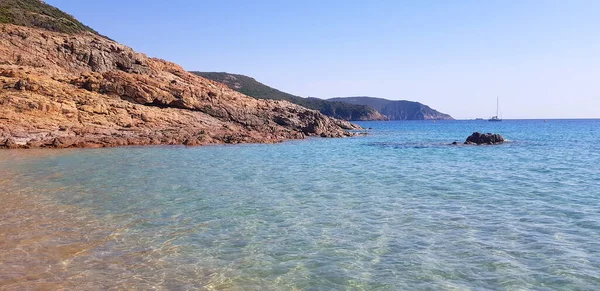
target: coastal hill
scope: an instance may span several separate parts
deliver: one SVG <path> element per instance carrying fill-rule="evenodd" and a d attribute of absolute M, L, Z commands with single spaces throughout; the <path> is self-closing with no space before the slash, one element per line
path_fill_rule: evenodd
<path fill-rule="evenodd" d="M 267 143 L 310 136 L 338 137 L 351 135 L 348 130 L 361 128 L 348 122 L 331 118 L 320 113 L 283 100 L 258 100 L 235 91 L 224 85 L 187 72 L 179 65 L 144 55 L 102 36 L 67 14 L 38 0 L 0 0 L 0 131 L 0 147 L 14 148 L 57 147 L 91 147 L 156 144 L 196 144 L 258 142 Z"/>
<path fill-rule="evenodd" d="M 42 3 L 38 0 L 0 0 L 0 23 L 9 23 L 22 26 L 41 28 L 46 30 L 67 33 L 88 32 L 99 35 L 96 31 L 80 22 L 68 14 L 52 6 Z"/>
<path fill-rule="evenodd" d="M 225 84 L 232 89 L 249 96 L 262 99 L 285 100 L 302 106 L 311 109 L 317 110 L 326 115 L 332 117 L 345 120 L 357 121 L 374 120 L 386 120 L 387 118 L 369 106 L 345 103 L 343 102 L 329 101 L 316 98 L 305 98 L 286 93 L 266 85 L 257 81 L 253 78 L 243 75 L 220 72 L 191 72 L 202 77 Z"/>
<path fill-rule="evenodd" d="M 339 97 L 337 98 L 326 99 L 329 101 L 334 101 L 343 102 L 351 104 L 364 105 L 369 106 L 381 113 L 391 120 L 454 120 L 450 115 L 439 112 L 426 105 L 416 102 L 401 100 L 389 100 L 381 98 L 369 97 Z"/>

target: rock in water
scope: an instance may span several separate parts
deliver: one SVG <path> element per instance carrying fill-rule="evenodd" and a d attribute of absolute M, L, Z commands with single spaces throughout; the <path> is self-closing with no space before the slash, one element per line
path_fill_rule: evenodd
<path fill-rule="evenodd" d="M 504 138 L 499 134 L 485 133 L 474 132 L 471 136 L 467 137 L 466 142 L 465 140 L 464 144 L 474 144 L 478 145 L 485 144 L 492 145 L 497 144 L 501 144 L 504 142 Z"/>

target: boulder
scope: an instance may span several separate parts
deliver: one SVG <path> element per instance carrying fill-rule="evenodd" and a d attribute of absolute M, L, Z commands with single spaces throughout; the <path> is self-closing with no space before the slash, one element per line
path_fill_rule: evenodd
<path fill-rule="evenodd" d="M 467 137 L 466 142 L 465 140 L 464 144 L 474 144 L 479 145 L 486 144 L 488 145 L 501 144 L 504 142 L 504 138 L 499 134 L 485 133 L 474 132 L 471 136 Z"/>

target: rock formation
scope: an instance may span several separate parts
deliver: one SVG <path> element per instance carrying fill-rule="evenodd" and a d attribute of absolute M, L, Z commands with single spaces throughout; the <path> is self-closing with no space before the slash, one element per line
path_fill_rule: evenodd
<path fill-rule="evenodd" d="M 269 143 L 309 136 L 338 137 L 352 135 L 347 130 L 360 129 L 357 125 L 328 117 L 318 112 L 284 101 L 258 100 L 239 93 L 222 84 L 191 74 L 178 65 L 162 60 L 148 57 L 114 41 L 86 30 L 71 34 L 9 24 L 0 24 L 0 143 L 0 147 L 11 148 L 62 147 L 98 147 L 128 145 L 169 144 L 196 145 L 218 143 Z"/>
<path fill-rule="evenodd" d="M 504 142 L 504 138 L 499 134 L 485 133 L 474 132 L 471 136 L 467 137 L 466 142 L 465 140 L 464 144 L 473 144 L 480 145 L 484 144 L 488 145 L 501 144 Z"/>

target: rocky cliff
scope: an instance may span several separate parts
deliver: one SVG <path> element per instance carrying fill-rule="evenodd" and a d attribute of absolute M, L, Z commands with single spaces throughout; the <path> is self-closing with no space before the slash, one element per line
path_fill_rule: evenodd
<path fill-rule="evenodd" d="M 175 144 L 195 145 L 216 143 L 273 142 L 310 136 L 337 137 L 350 135 L 347 130 L 360 128 L 348 122 L 330 118 L 320 113 L 286 101 L 258 100 L 239 93 L 222 84 L 188 73 L 180 66 L 160 59 L 150 58 L 127 47 L 87 30 L 66 33 L 10 24 L 0 24 L 0 147 L 14 148 L 57 147 L 95 147 L 124 145 Z"/>
<path fill-rule="evenodd" d="M 307 108 L 316 110 L 328 116 L 339 119 L 355 121 L 378 120 L 388 120 L 385 116 L 368 106 L 341 102 L 329 101 L 316 98 L 305 98 L 287 93 L 281 91 L 261 83 L 250 77 L 242 75 L 222 72 L 191 72 L 197 75 L 228 85 L 232 89 L 252 97 L 260 99 L 285 100 L 289 101 Z"/>
<path fill-rule="evenodd" d="M 327 100 L 331 101 L 346 102 L 344 103 L 370 106 L 391 120 L 454 120 L 450 115 L 439 112 L 426 105 L 416 102 L 401 100 L 390 100 L 381 98 L 369 97 L 344 97 L 340 98 L 332 98 Z"/>

